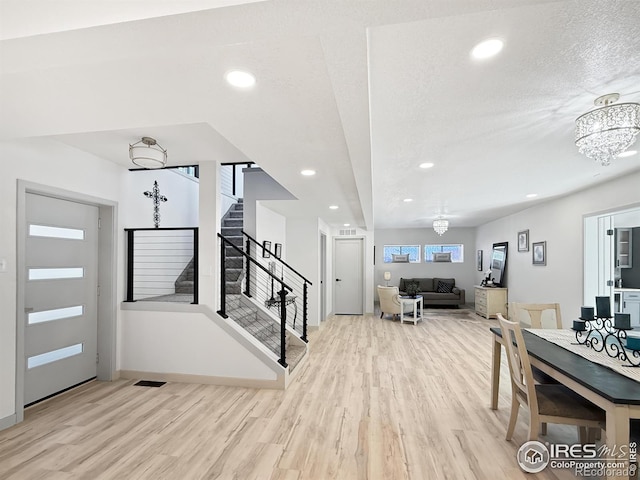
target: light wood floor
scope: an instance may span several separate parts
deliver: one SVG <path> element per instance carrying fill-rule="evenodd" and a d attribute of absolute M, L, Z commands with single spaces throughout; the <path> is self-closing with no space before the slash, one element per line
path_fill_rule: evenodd
<path fill-rule="evenodd" d="M 262 390 L 173 383 L 159 388 L 133 387 L 134 381 L 94 382 L 27 410 L 24 422 L 0 433 L 0 479 L 13 479 L 177 479 L 287 479 L 415 479 L 570 479 L 573 475 L 548 469 L 537 475 L 524 475 L 516 464 L 516 451 L 526 439 L 526 414 L 522 412 L 513 442 L 504 441 L 510 400 L 507 366 L 503 363 L 499 411 L 489 410 L 491 339 L 488 329 L 497 322 L 459 311 L 435 310 L 425 314 L 426 320 L 415 326 L 372 316 L 339 316 L 328 320 L 319 331 L 311 333 L 311 354 L 301 367 L 298 378 L 287 391 Z M 575 429 L 550 424 L 547 441 L 576 441 Z"/>

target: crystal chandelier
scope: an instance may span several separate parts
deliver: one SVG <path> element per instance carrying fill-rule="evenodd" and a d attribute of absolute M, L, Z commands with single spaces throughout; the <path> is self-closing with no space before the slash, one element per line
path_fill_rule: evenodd
<path fill-rule="evenodd" d="M 609 165 L 611 160 L 623 152 L 634 143 L 636 135 L 640 132 L 640 103 L 628 103 L 614 104 L 621 96 L 616 93 L 600 96 L 594 102 L 597 108 L 577 118 L 576 122 L 575 141 L 580 153 L 599 162 L 604 166 Z"/>
<path fill-rule="evenodd" d="M 440 235 L 443 235 L 448 229 L 449 225 L 449 221 L 445 219 L 440 216 L 435 220 L 433 222 L 433 227 L 434 231 Z"/>

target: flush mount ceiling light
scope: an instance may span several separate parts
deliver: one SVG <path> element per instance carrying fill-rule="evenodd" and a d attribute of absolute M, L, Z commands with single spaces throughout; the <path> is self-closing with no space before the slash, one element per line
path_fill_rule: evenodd
<path fill-rule="evenodd" d="M 312 176 L 316 174 L 316 170 L 306 169 L 299 172 L 304 176 Z"/>
<path fill-rule="evenodd" d="M 419 168 L 426 169 L 432 168 L 434 165 L 435 164 L 430 162 L 426 162 L 419 165 Z"/>
<path fill-rule="evenodd" d="M 329 209 L 335 210 L 339 208 L 337 205 L 333 205 L 329 206 Z"/>
<path fill-rule="evenodd" d="M 575 141 L 580 153 L 599 162 L 604 166 L 609 165 L 612 159 L 620 155 L 635 142 L 636 137 L 640 131 L 640 103 L 626 103 L 614 104 L 621 96 L 616 93 L 599 96 L 594 102 L 597 108 L 581 116 L 576 119 Z"/>
<path fill-rule="evenodd" d="M 249 88 L 255 85 L 256 81 L 255 76 L 248 72 L 239 70 L 235 70 L 227 73 L 225 77 L 228 83 L 233 86 L 240 88 Z"/>
<path fill-rule="evenodd" d="M 443 235 L 448 229 L 449 225 L 449 221 L 445 219 L 441 216 L 440 216 L 435 220 L 433 222 L 433 227 L 434 231 L 440 235 Z"/>
<path fill-rule="evenodd" d="M 501 39 L 495 38 L 490 38 L 479 43 L 472 49 L 471 54 L 474 58 L 479 59 L 486 59 L 492 57 L 496 55 L 503 49 L 504 43 Z"/>
<path fill-rule="evenodd" d="M 150 169 L 156 169 L 165 167 L 167 160 L 167 151 L 158 144 L 156 140 L 150 137 L 143 137 L 140 141 L 129 145 L 129 154 L 130 158 L 134 164 L 140 167 Z"/>

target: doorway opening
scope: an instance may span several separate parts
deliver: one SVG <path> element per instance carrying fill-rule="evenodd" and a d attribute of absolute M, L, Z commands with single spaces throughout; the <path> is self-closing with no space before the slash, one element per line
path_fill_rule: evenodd
<path fill-rule="evenodd" d="M 27 287 L 29 281 L 34 281 L 36 277 L 30 275 L 50 274 L 55 272 L 53 268 L 45 269 L 32 268 L 33 272 L 28 272 L 28 257 L 27 240 L 30 236 L 29 225 L 42 224 L 40 227 L 56 226 L 54 221 L 48 223 L 45 216 L 44 221 L 32 222 L 29 218 L 29 198 L 38 197 L 63 202 L 93 211 L 97 211 L 98 225 L 96 235 L 97 247 L 95 255 L 96 272 L 95 313 L 96 320 L 95 337 L 95 376 L 99 380 L 109 381 L 114 379 L 116 371 L 116 298 L 117 258 L 116 254 L 117 240 L 117 202 L 35 183 L 19 180 L 18 189 L 16 226 L 17 234 L 17 259 L 16 364 L 16 386 L 15 390 L 16 412 L 16 422 L 21 422 L 24 418 L 24 405 L 33 401 L 33 394 L 27 392 L 27 369 L 39 368 L 35 363 L 51 360 L 27 352 L 27 339 L 26 330 L 45 317 L 29 314 L 34 312 L 27 303 L 33 300 Z M 84 305 L 80 304 L 46 310 L 43 315 L 50 315 L 74 318 L 81 315 Z M 78 356 L 84 348 L 82 342 L 72 342 L 54 350 L 64 358 Z M 65 268 L 56 273 L 61 275 L 80 275 L 80 267 Z M 62 233 L 81 234 L 70 230 Z M 74 385 L 68 384 L 62 390 Z"/>

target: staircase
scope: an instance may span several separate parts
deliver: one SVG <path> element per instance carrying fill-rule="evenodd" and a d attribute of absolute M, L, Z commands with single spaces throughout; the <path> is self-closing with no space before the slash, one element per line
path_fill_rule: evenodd
<path fill-rule="evenodd" d="M 242 233 L 243 225 L 243 199 L 238 199 L 237 203 L 233 204 L 222 219 L 221 234 L 237 247 L 243 250 L 243 237 Z M 227 294 L 240 294 L 243 268 L 243 258 L 241 254 L 231 247 L 227 245 L 226 250 L 227 266 L 225 283 Z"/>
<path fill-rule="evenodd" d="M 192 258 L 183 271 L 177 279 L 174 284 L 175 294 L 194 294 L 194 259 Z"/>
<path fill-rule="evenodd" d="M 225 275 L 226 307 L 226 315 L 276 355 L 280 356 L 280 323 L 271 316 L 257 308 L 253 302 L 242 294 L 244 274 L 244 258 L 241 253 L 232 247 L 227 245 L 225 249 L 226 260 Z M 243 219 L 243 202 L 240 198 L 237 203 L 231 206 L 222 219 L 221 234 L 228 241 L 244 252 Z M 306 353 L 306 346 L 290 341 L 288 334 L 285 342 L 287 355 L 286 359 L 290 373 Z"/>

